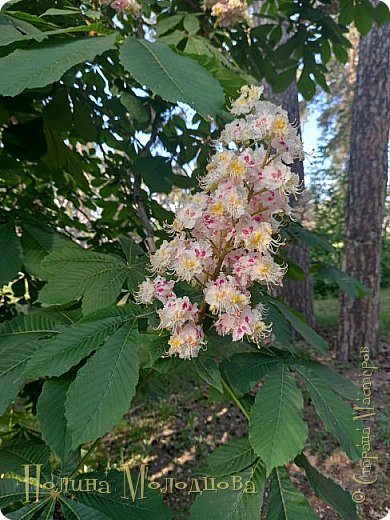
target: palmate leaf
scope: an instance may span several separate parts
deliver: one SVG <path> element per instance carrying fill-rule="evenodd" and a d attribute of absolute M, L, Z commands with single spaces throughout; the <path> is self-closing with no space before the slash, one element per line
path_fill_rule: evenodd
<path fill-rule="evenodd" d="M 308 432 L 307 424 L 302 420 L 303 406 L 303 397 L 301 391 L 296 385 L 294 377 L 285 365 L 281 364 L 268 374 L 262 387 L 257 394 L 255 401 L 250 413 L 249 432 L 249 440 L 256 454 L 260 456 L 266 467 L 267 477 L 274 467 L 282 465 L 293 459 L 304 447 Z"/>
<path fill-rule="evenodd" d="M 338 394 L 342 397 L 349 400 L 354 401 L 361 395 L 361 390 L 347 377 L 340 374 L 335 370 L 321 363 L 310 360 L 295 360 L 290 365 L 294 370 L 294 366 L 299 366 L 310 369 L 316 373 L 321 378 Z"/>
<path fill-rule="evenodd" d="M 312 346 L 323 354 L 327 354 L 328 350 L 328 346 L 326 341 L 313 329 L 307 324 L 303 317 L 298 315 L 290 309 L 291 308 L 279 300 L 275 298 L 268 297 L 269 303 L 277 308 L 290 323 L 295 330 Z"/>
<path fill-rule="evenodd" d="M 229 359 L 224 361 L 221 366 L 222 373 L 232 386 L 237 396 L 240 397 L 249 392 L 253 387 L 257 383 L 263 379 L 267 373 L 276 367 L 283 361 L 278 357 L 273 357 L 255 352 L 251 353 L 247 352 L 235 354 Z"/>
<path fill-rule="evenodd" d="M 89 184 L 84 174 L 82 161 L 79 158 L 79 154 L 68 147 L 63 141 L 60 135 L 55 131 L 45 122 L 43 126 L 47 147 L 47 151 L 42 159 L 52 170 L 59 169 L 65 170 L 69 173 L 78 189 L 81 189 L 85 193 L 89 193 Z M 79 133 L 81 129 L 81 125 L 77 126 Z"/>
<path fill-rule="evenodd" d="M 151 42 L 128 37 L 120 51 L 120 59 L 123 66 L 141 85 L 146 85 L 153 93 L 157 94 L 167 101 L 174 102 L 181 101 L 188 104 L 204 117 L 215 116 L 221 109 L 224 104 L 224 94 L 220 84 L 211 74 L 194 60 L 177 54 L 165 44 L 160 42 Z"/>
<path fill-rule="evenodd" d="M 79 371 L 75 380 L 69 388 L 66 405 L 66 415 L 72 436 L 72 446 L 76 447 L 81 444 L 104 434 L 118 422 L 129 408 L 133 396 L 134 396 L 139 374 L 138 342 L 139 338 L 137 323 L 138 315 L 125 324 L 113 334 L 97 352 Z"/>
<path fill-rule="evenodd" d="M 232 477 L 216 479 L 216 488 L 221 481 L 231 484 L 227 489 L 218 489 L 212 492 L 205 491 L 202 495 L 198 496 L 190 510 L 190 520 L 203 520 L 207 518 L 215 520 L 257 520 L 260 518 L 263 498 L 265 479 L 265 473 L 260 461 L 258 459 L 253 465 L 242 472 L 236 474 Z M 255 493 L 249 493 L 245 492 L 245 485 L 240 489 L 234 489 L 232 481 L 234 477 L 242 478 L 243 484 L 249 480 L 253 482 Z"/>
<path fill-rule="evenodd" d="M 219 368 L 216 362 L 211 357 L 201 356 L 193 360 L 194 367 L 199 376 L 208 384 L 212 386 L 222 393 L 223 393 L 223 389 L 221 380 L 221 376 Z"/>
<path fill-rule="evenodd" d="M 243 438 L 239 439 L 235 439 L 215 449 L 206 461 L 206 465 L 200 469 L 201 474 L 207 475 L 213 477 L 220 477 L 241 472 L 253 464 L 257 458 L 247 438 Z"/>
<path fill-rule="evenodd" d="M 144 280 L 146 272 L 146 265 L 148 260 L 143 250 L 136 242 L 125 236 L 121 236 L 119 240 L 123 251 L 126 257 L 128 266 L 127 285 L 130 290 L 134 290 L 137 289 L 139 284 Z"/>
<path fill-rule="evenodd" d="M 23 249 L 23 255 L 24 265 L 28 272 L 42 278 L 43 272 L 40 266 L 42 259 L 55 249 L 70 248 L 78 249 L 79 246 L 62 234 L 58 233 L 48 226 L 37 223 L 33 224 L 22 222 L 22 236 L 21 240 Z"/>
<path fill-rule="evenodd" d="M 10 478 L 0 478 L 0 508 L 4 509 L 7 506 L 13 503 L 17 502 L 21 502 L 25 501 L 26 497 L 26 491 L 25 484 L 17 480 Z M 30 490 L 31 496 L 35 496 L 35 489 L 30 485 Z"/>
<path fill-rule="evenodd" d="M 9 16 L 5 14 L 0 14 L 0 46 L 5 46 L 17 41 L 22 40 L 28 37 L 34 38 L 35 37 L 39 38 L 42 33 L 36 28 L 32 25 L 27 22 L 19 23 L 20 21 Z"/>
<path fill-rule="evenodd" d="M 354 503 L 350 494 L 335 482 L 331 479 L 326 477 L 310 464 L 304 454 L 300 454 L 295 460 L 296 464 L 304 470 L 311 486 L 316 494 L 323 500 L 333 507 L 342 517 L 345 520 L 358 520 L 356 509 L 356 504 Z"/>
<path fill-rule="evenodd" d="M 36 503 L 32 503 L 25 506 L 17 510 L 7 514 L 7 519 L 12 520 L 39 520 L 46 519 L 48 520 L 52 518 L 52 516 L 47 516 L 46 512 L 51 506 L 54 501 L 50 498 L 46 499 Z"/>
<path fill-rule="evenodd" d="M 100 511 L 91 507 L 85 505 L 85 504 L 71 500 L 65 497 L 61 497 L 60 499 L 62 511 L 64 515 L 66 520 L 109 520 L 113 517 L 108 516 Z"/>
<path fill-rule="evenodd" d="M 39 88 L 60 80 L 64 73 L 72 67 L 87 60 L 92 60 L 98 55 L 112 48 L 116 40 L 116 33 L 103 37 L 88 37 L 60 43 L 44 44 L 36 48 L 19 49 L 4 57 L 0 58 L 0 77 L 2 77 L 0 88 L 0 95 L 14 97 L 26 89 Z"/>
<path fill-rule="evenodd" d="M 44 278 L 49 280 L 39 294 L 39 302 L 46 304 L 64 304 L 82 298 L 82 310 L 85 315 L 114 303 L 117 298 L 128 275 L 128 268 L 126 263 L 121 257 L 93 252 L 80 249 L 64 249 L 60 251 L 55 251 L 46 256 L 41 264 L 45 272 Z"/>
<path fill-rule="evenodd" d="M 0 463 L 1 473 L 9 474 L 14 473 L 25 476 L 25 465 L 31 465 L 42 464 L 42 472 L 46 471 L 49 461 L 49 448 L 42 442 L 37 443 L 25 440 L 13 440 L 4 444 L 0 449 Z"/>
<path fill-rule="evenodd" d="M 43 440 L 55 451 L 60 458 L 63 468 L 66 469 L 71 449 L 71 438 L 67 426 L 65 415 L 65 407 L 66 395 L 72 378 L 64 376 L 65 377 L 46 380 L 43 386 L 37 405 L 37 416 Z"/>
<path fill-rule="evenodd" d="M 0 288 L 4 285 L 16 278 L 20 269 L 22 264 L 21 249 L 19 239 L 16 233 L 14 224 L 12 222 L 8 222 L 0 225 L 0 250 L 2 254 L 0 265 Z"/>
<path fill-rule="evenodd" d="M 358 450 L 357 446 L 360 441 L 356 424 L 353 419 L 353 411 L 338 395 L 333 392 L 328 383 L 313 370 L 305 366 L 301 365 L 294 368 L 304 381 L 318 415 L 321 419 L 327 431 L 335 435 L 345 453 L 353 460 L 359 459 L 361 455 Z"/>
<path fill-rule="evenodd" d="M 136 495 L 133 501 L 127 480 L 123 472 L 116 471 L 112 471 L 107 474 L 92 473 L 82 474 L 76 479 L 75 489 L 77 489 L 77 480 L 94 479 L 100 481 L 104 480 L 108 482 L 110 487 L 110 494 L 103 494 L 96 491 L 90 491 L 86 492 L 78 491 L 74 493 L 76 499 L 83 504 L 89 507 L 97 510 L 106 515 L 113 520 L 156 520 L 156 518 L 163 520 L 169 520 L 174 516 L 166 507 L 159 492 L 149 489 L 147 480 L 141 482 L 142 477 L 140 473 L 133 475 L 132 479 Z M 141 479 L 137 488 L 137 478 Z M 97 515 L 96 520 L 101 520 Z"/>
<path fill-rule="evenodd" d="M 336 267 L 331 265 L 321 264 L 319 265 L 313 265 L 311 270 L 317 273 L 319 277 L 327 279 L 337 284 L 342 291 L 352 298 L 362 298 L 370 293 L 370 290 L 357 280 L 349 276 L 345 273 Z"/>
<path fill-rule="evenodd" d="M 26 379 L 23 375 L 26 364 L 30 358 L 39 346 L 37 340 L 58 333 L 61 327 L 58 319 L 53 316 L 48 316 L 42 313 L 32 313 L 26 316 L 21 316 L 5 322 L 0 325 L 0 415 L 3 414 L 10 403 L 17 395 L 22 388 Z"/>
<path fill-rule="evenodd" d="M 59 376 L 66 372 L 95 350 L 126 321 L 132 318 L 133 307 L 127 305 L 123 307 L 110 307 L 102 312 L 90 315 L 91 320 L 79 322 L 67 328 L 55 338 L 47 342 L 36 351 L 27 364 L 25 370 L 25 374 L 30 377 Z"/>
<path fill-rule="evenodd" d="M 273 472 L 270 490 L 268 510 L 266 520 L 315 520 L 318 518 L 312 509 L 304 496 L 291 482 L 287 472 L 284 468 L 275 468 Z"/>
<path fill-rule="evenodd" d="M 53 516 L 56 506 L 56 498 L 51 497 L 53 498 L 49 499 L 45 508 L 41 513 L 36 519 L 37 520 L 54 520 L 54 516 Z"/>

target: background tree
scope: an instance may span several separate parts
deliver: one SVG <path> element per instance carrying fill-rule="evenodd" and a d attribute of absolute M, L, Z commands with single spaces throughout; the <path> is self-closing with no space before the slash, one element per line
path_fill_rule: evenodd
<path fill-rule="evenodd" d="M 374 27 L 367 36 L 362 36 L 359 47 L 359 58 L 352 118 L 345 229 L 345 270 L 347 274 L 359 280 L 372 291 L 371 296 L 360 300 L 351 300 L 344 293 L 341 297 L 341 306 L 339 330 L 340 359 L 347 360 L 363 346 L 369 346 L 373 352 L 378 352 L 379 308 L 381 251 L 388 168 L 387 150 L 390 118 L 390 87 L 388 79 L 390 52 L 390 25 Z"/>

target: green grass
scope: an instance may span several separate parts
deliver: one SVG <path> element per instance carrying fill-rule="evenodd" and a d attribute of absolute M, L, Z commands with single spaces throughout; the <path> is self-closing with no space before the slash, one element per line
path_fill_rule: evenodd
<path fill-rule="evenodd" d="M 339 303 L 337 298 L 329 298 L 331 299 L 315 300 L 315 314 L 318 325 L 328 328 L 336 328 L 337 326 L 339 314 Z M 390 333 L 390 289 L 385 289 L 381 291 L 380 325 L 380 329 L 381 333 Z"/>

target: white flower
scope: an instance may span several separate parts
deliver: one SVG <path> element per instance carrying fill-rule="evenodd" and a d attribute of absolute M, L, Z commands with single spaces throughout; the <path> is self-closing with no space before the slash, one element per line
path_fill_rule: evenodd
<path fill-rule="evenodd" d="M 250 303 L 250 295 L 241 291 L 234 280 L 231 276 L 227 277 L 222 274 L 215 281 L 211 281 L 206 284 L 204 292 L 205 300 L 209 305 L 211 312 L 215 314 L 225 312 L 229 314 L 233 314 L 239 311 L 244 306 Z"/>
<path fill-rule="evenodd" d="M 198 325 L 187 323 L 184 327 L 180 329 L 172 335 L 169 341 L 170 348 L 168 352 L 168 356 L 178 356 L 183 359 L 190 359 L 198 356 L 199 350 L 205 343 L 202 328 Z"/>
<path fill-rule="evenodd" d="M 158 310 L 157 312 L 160 318 L 160 323 L 158 327 L 160 329 L 166 329 L 172 331 L 176 331 L 183 326 L 183 323 L 187 321 L 196 321 L 196 317 L 198 310 L 197 304 L 192 304 L 187 296 L 180 298 L 172 298 L 168 299 L 163 308 Z"/>
<path fill-rule="evenodd" d="M 265 89 L 261 86 L 252 86 L 244 85 L 241 89 L 241 93 L 240 97 L 235 100 L 232 104 L 231 112 L 236 115 L 249 114 L 255 106 L 256 102 L 260 99 L 260 97 Z"/>
<path fill-rule="evenodd" d="M 170 242 L 165 241 L 151 259 L 151 268 L 156 273 L 168 273 L 174 280 L 167 280 L 161 276 L 143 282 L 135 296 L 137 302 L 146 304 L 157 298 L 164 306 L 157 311 L 161 320 L 158 329 L 171 331 L 169 355 L 177 355 L 182 358 L 195 358 L 205 341 L 202 326 L 202 318 L 207 311 L 215 316 L 215 325 L 218 335 L 231 334 L 233 341 L 240 341 L 244 336 L 257 343 L 270 335 L 271 326 L 264 323 L 264 307 L 251 305 L 250 287 L 257 281 L 268 288 L 282 283 L 287 267 L 276 263 L 273 256 L 282 244 L 279 232 L 280 216 L 287 215 L 294 217 L 289 201 L 290 195 L 296 195 L 301 188 L 298 176 L 287 166 L 302 155 L 302 148 L 297 129 L 289 123 L 287 112 L 280 107 L 259 99 L 263 88 L 244 86 L 238 99 L 233 103 L 232 112 L 239 117 L 225 126 L 221 134 L 217 152 L 210 159 L 205 176 L 198 181 L 202 192 L 189 196 L 178 210 L 170 231 L 174 236 Z M 186 297 L 178 298 L 173 291 L 174 285 L 179 279 L 203 290 L 204 300 L 199 308 Z M 234 3 L 238 7 L 241 0 L 222 0 L 213 4 L 216 11 Z"/>
<path fill-rule="evenodd" d="M 148 304 L 152 302 L 155 297 L 155 287 L 153 281 L 148 279 L 144 281 L 139 285 L 139 290 L 134 295 L 136 303 L 141 304 Z"/>

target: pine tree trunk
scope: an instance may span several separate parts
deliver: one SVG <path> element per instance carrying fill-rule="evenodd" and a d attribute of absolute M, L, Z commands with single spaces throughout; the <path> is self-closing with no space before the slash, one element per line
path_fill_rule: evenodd
<path fill-rule="evenodd" d="M 352 117 L 346 210 L 345 219 L 345 252 L 344 269 L 347 274 L 359 280 L 372 291 L 372 295 L 361 300 L 352 300 L 342 293 L 340 299 L 340 318 L 338 335 L 339 345 L 338 358 L 343 361 L 347 361 L 365 345 L 374 353 L 378 352 L 381 244 L 385 206 L 388 162 L 387 155 L 387 148 L 389 132 L 390 108 L 389 62 L 390 52 L 390 24 L 380 27 L 375 26 L 366 37 L 361 37 L 359 48 L 359 58 Z"/>
<path fill-rule="evenodd" d="M 301 244 L 295 244 L 287 246 L 287 254 L 290 259 L 301 267 L 305 273 L 305 280 L 292 280 L 286 276 L 282 289 L 279 294 L 291 307 L 304 315 L 309 325 L 314 327 L 315 323 L 313 297 L 313 286 L 311 276 L 309 275 L 310 259 L 307 248 Z M 300 123 L 298 95 L 297 85 L 295 81 L 282 93 L 277 95 L 276 99 L 289 114 L 290 122 L 296 124 Z M 302 161 L 295 161 L 292 169 L 299 177 L 304 186 L 304 169 Z M 294 204 L 294 199 L 291 204 Z"/>

